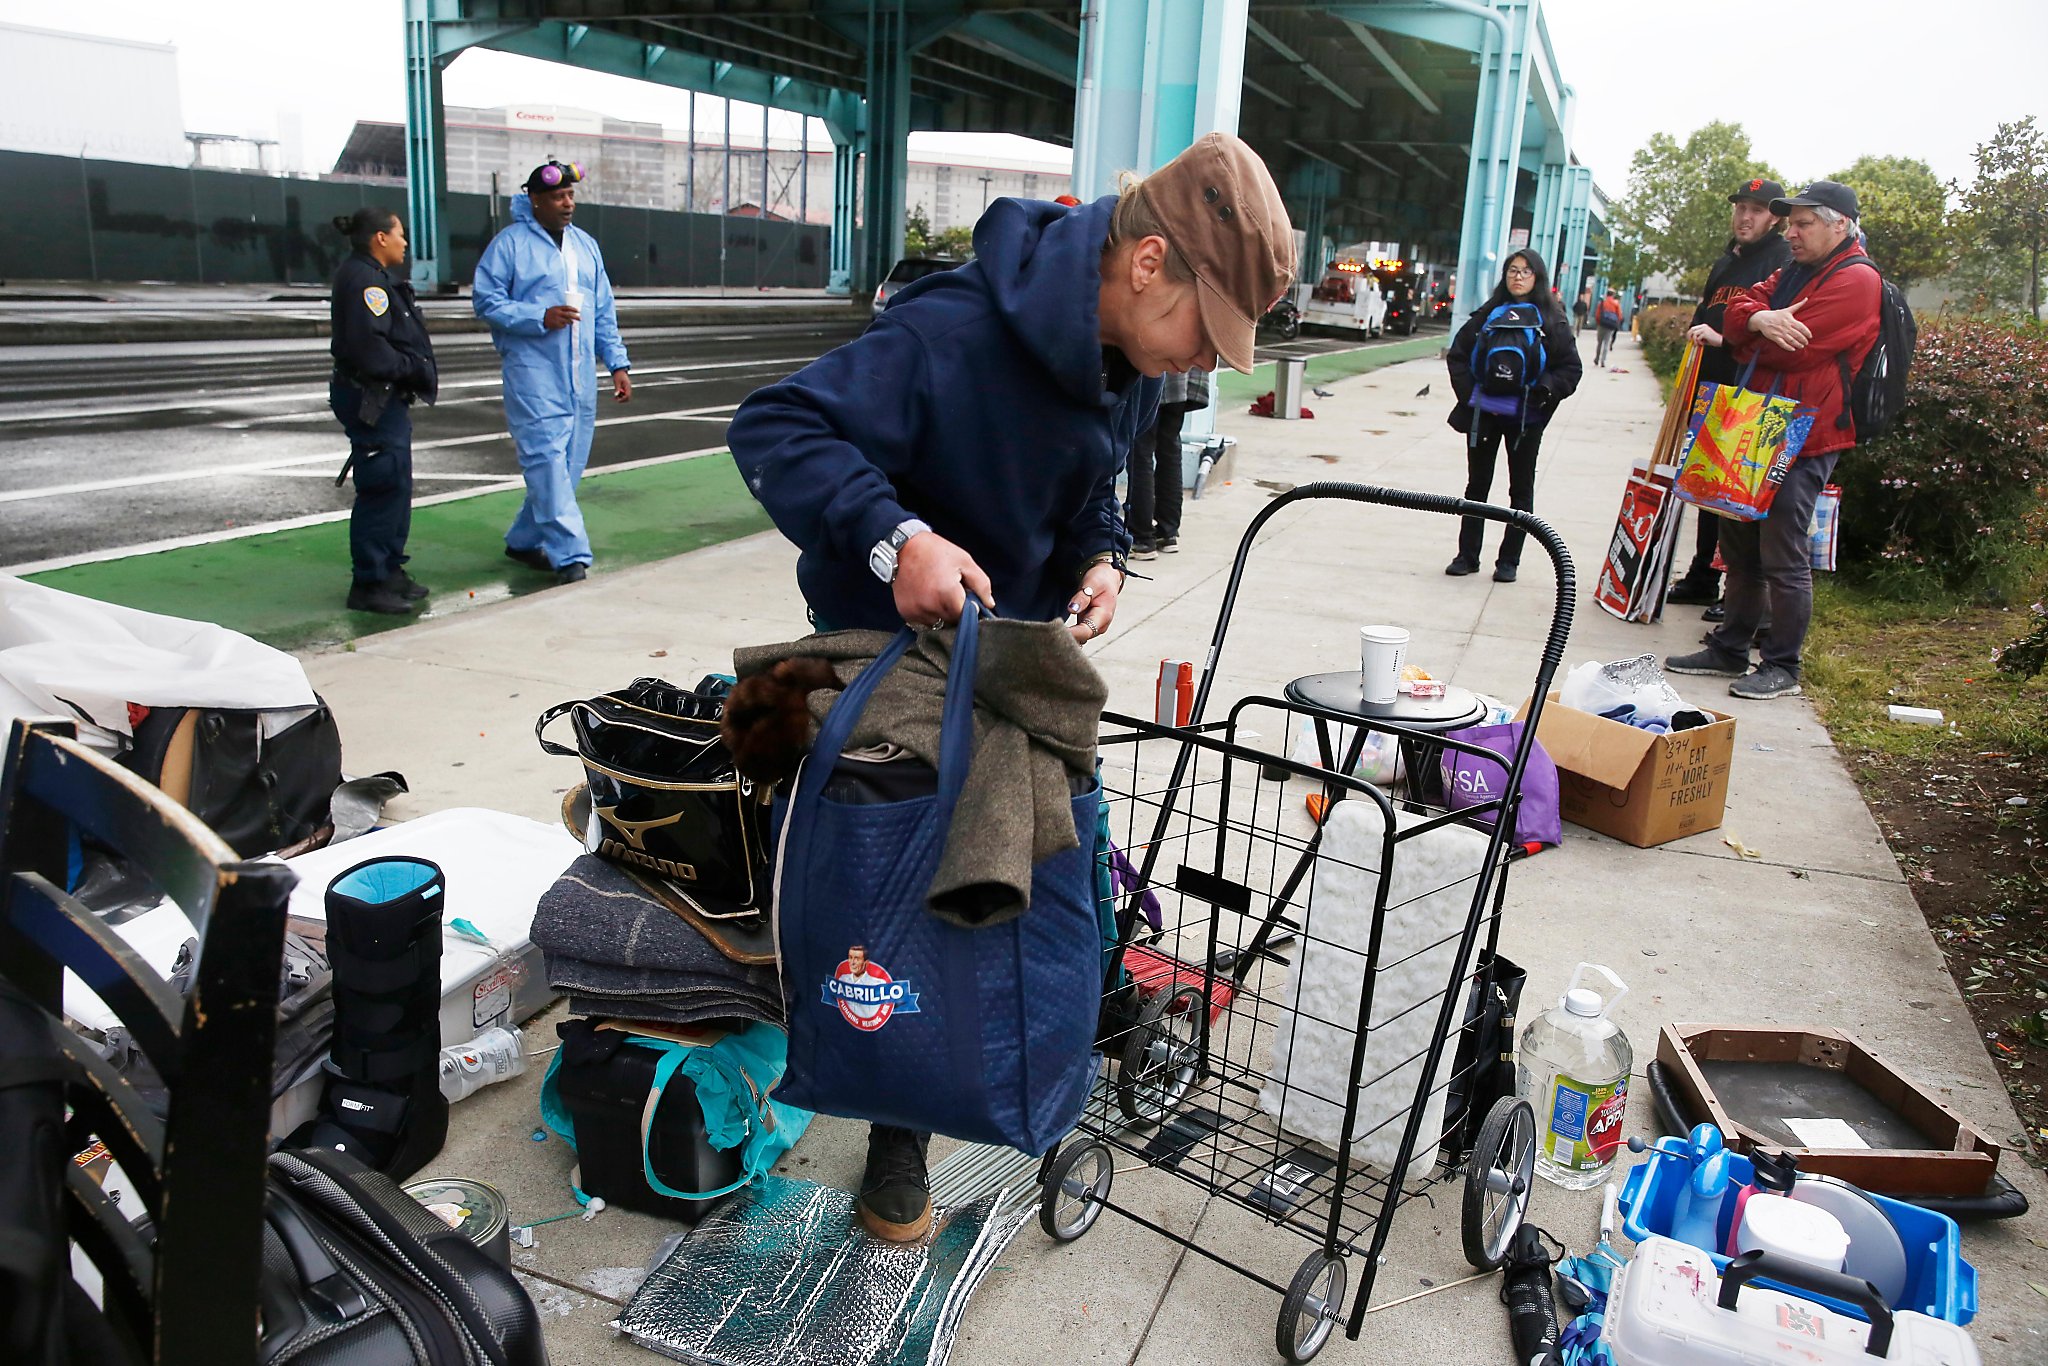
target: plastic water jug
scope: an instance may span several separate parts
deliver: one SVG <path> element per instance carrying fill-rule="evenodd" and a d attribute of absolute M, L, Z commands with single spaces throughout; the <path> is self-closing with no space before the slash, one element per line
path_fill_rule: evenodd
<path fill-rule="evenodd" d="M 1629 989 L 1607 967 L 1581 962 L 1559 1004 L 1532 1021 L 1522 1033 L 1517 1065 L 1519 1095 L 1533 1106 L 1538 1130 L 1536 1172 L 1554 1185 L 1582 1190 L 1602 1183 L 1623 1141 L 1627 1090 L 1634 1052 L 1622 1030 L 1610 1017 L 1613 1008 Z M 1579 985 L 1588 973 L 1597 973 L 1613 986 L 1608 996 Z"/>

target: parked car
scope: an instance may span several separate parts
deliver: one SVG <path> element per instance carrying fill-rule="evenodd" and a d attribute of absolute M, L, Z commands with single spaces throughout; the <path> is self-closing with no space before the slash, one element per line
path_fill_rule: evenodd
<path fill-rule="evenodd" d="M 949 270 L 963 263 L 954 260 L 922 257 L 898 259 L 883 282 L 876 289 L 873 302 L 875 310 L 880 310 L 894 294 L 906 285 L 927 276 Z"/>
<path fill-rule="evenodd" d="M 1294 340 L 1300 334 L 1301 324 L 1300 310 L 1291 295 L 1284 294 L 1261 319 L 1259 326 L 1261 331 L 1269 331 L 1284 341 Z"/>
<path fill-rule="evenodd" d="M 1420 325 L 1415 288 L 1406 278 L 1383 283 L 1387 301 L 1384 328 L 1386 332 L 1404 335 L 1413 335 Z"/>

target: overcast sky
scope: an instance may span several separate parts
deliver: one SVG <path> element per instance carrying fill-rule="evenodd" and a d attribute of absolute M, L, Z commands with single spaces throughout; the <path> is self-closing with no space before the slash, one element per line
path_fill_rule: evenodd
<path fill-rule="evenodd" d="M 2048 0 L 1862 0 L 1859 4 L 1783 3 L 1678 4 L 1673 0 L 1547 0 L 1543 6 L 1565 78 L 1580 94 L 1574 144 L 1606 192 L 1622 193 L 1632 152 L 1654 131 L 1683 134 L 1717 117 L 1743 122 L 1759 155 L 1796 180 L 1826 175 L 1868 152 L 1926 159 L 1943 178 L 1968 178 L 1973 147 L 2000 122 L 2033 113 L 2048 121 Z M 402 120 L 404 105 L 400 0 L 360 0 L 334 5 L 241 0 L 0 0 L 0 20 L 178 45 L 186 121 L 191 130 L 275 137 L 297 144 L 305 170 L 330 167 L 356 118 Z M 560 103 L 679 128 L 687 123 L 687 96 L 680 91 L 477 50 L 461 57 L 446 71 L 443 96 L 453 105 Z M 699 128 L 716 128 L 716 101 L 699 102 Z M 777 136 L 796 136 L 794 116 L 777 115 Z M 759 130 L 757 111 L 738 125 Z"/>

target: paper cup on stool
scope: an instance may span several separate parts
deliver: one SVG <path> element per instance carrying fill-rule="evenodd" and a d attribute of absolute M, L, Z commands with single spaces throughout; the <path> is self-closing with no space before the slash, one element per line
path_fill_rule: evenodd
<path fill-rule="evenodd" d="M 1398 700 L 1400 676 L 1404 663 L 1410 633 L 1404 628 L 1386 625 L 1369 625 L 1360 628 L 1361 652 L 1361 693 L 1363 702 L 1388 705 Z"/>

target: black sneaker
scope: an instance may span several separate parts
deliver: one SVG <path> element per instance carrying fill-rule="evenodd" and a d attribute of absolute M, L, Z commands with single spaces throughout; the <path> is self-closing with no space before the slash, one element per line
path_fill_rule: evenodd
<path fill-rule="evenodd" d="M 1492 576 L 1493 581 L 1500 583 L 1513 583 L 1517 581 L 1518 575 L 1518 565 L 1503 562 L 1497 564 Z"/>
<path fill-rule="evenodd" d="M 1750 672 L 1747 657 L 1739 658 L 1710 645 L 1694 654 L 1670 656 L 1665 660 L 1664 667 L 1667 672 L 1691 675 L 1717 676 L 1740 678 Z"/>
<path fill-rule="evenodd" d="M 409 615 L 417 611 L 417 603 L 392 588 L 389 580 L 369 584 L 353 583 L 347 597 L 346 604 L 349 610 L 395 615 Z"/>
<path fill-rule="evenodd" d="M 402 596 L 410 600 L 418 600 L 426 598 L 429 594 L 429 588 L 413 579 L 406 571 L 401 570 L 387 581 L 385 586 L 394 589 Z"/>
<path fill-rule="evenodd" d="M 584 581 L 587 576 L 587 566 L 578 562 L 570 562 L 553 571 L 557 584 L 570 584 Z"/>
<path fill-rule="evenodd" d="M 554 566 L 540 549 L 519 550 L 507 545 L 504 552 L 507 557 L 528 567 L 544 572 L 554 572 Z"/>
<path fill-rule="evenodd" d="M 1178 543 L 1177 536 L 1163 536 L 1158 540 L 1157 545 L 1158 552 L 1166 554 L 1177 553 L 1178 549 Z"/>
<path fill-rule="evenodd" d="M 1725 619 L 1725 602 L 1716 601 L 1713 605 L 1706 608 L 1700 616 L 1703 621 L 1719 623 Z"/>
<path fill-rule="evenodd" d="M 1698 605 L 1705 606 L 1717 603 L 1721 596 L 1718 577 L 1703 579 L 1682 578 L 1672 585 L 1666 597 L 1667 603 L 1678 605 Z"/>
<path fill-rule="evenodd" d="M 1134 561 L 1148 561 L 1156 559 L 1158 551 L 1154 543 L 1147 541 L 1134 541 L 1128 554 L 1127 559 Z"/>
<path fill-rule="evenodd" d="M 1460 557 L 1454 559 L 1445 569 L 1445 574 L 1451 576 L 1468 576 L 1477 572 L 1479 565 L 1475 562 Z"/>
<path fill-rule="evenodd" d="M 932 1221 L 926 1158 L 931 1135 L 879 1124 L 870 1128 L 868 1156 L 856 1208 L 861 1222 L 871 1235 L 888 1242 L 907 1243 L 923 1238 Z"/>
<path fill-rule="evenodd" d="M 1767 700 L 1785 696 L 1799 696 L 1803 690 L 1798 676 L 1782 666 L 1773 664 L 1761 664 L 1757 669 L 1732 683 L 1727 691 L 1734 697 L 1751 700 Z"/>

